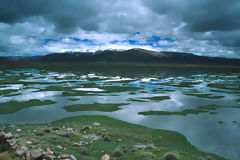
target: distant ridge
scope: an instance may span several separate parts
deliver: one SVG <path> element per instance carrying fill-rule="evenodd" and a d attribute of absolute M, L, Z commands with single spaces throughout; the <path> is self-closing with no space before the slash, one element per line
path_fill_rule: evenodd
<path fill-rule="evenodd" d="M 81 52 L 59 53 L 55 53 L 42 56 L 22 57 L 0 57 L 0 62 L 58 62 L 72 62 L 87 63 L 91 62 L 98 63 L 98 62 L 105 63 L 143 63 L 150 64 L 148 63 L 161 64 L 182 64 L 205 65 L 212 65 L 235 66 L 240 66 L 240 59 L 232 59 L 215 57 L 199 56 L 192 54 L 188 53 L 172 52 L 167 52 L 163 51 L 159 52 L 142 49 L 136 48 L 132 49 L 120 51 L 114 50 L 107 50 L 92 52 Z"/>

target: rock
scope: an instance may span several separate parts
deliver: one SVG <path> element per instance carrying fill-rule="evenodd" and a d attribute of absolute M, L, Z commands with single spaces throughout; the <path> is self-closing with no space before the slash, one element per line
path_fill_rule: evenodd
<path fill-rule="evenodd" d="M 5 133 L 4 132 L 0 132 L 0 143 L 5 143 Z"/>
<path fill-rule="evenodd" d="M 94 122 L 93 125 L 96 126 L 100 126 L 100 123 L 98 122 Z"/>
<path fill-rule="evenodd" d="M 15 152 L 17 156 L 22 157 L 28 150 L 29 149 L 25 146 L 20 146 L 22 147 L 17 148 L 16 152 Z"/>
<path fill-rule="evenodd" d="M 102 156 L 101 159 L 102 160 L 110 160 L 110 156 L 107 154 L 106 154 Z"/>
<path fill-rule="evenodd" d="M 9 139 L 13 138 L 13 136 L 11 132 L 10 132 L 6 134 L 5 135 L 5 139 Z"/>
<path fill-rule="evenodd" d="M 21 136 L 17 134 L 12 135 L 15 137 L 13 138 L 20 138 Z"/>
<path fill-rule="evenodd" d="M 84 146 L 80 152 L 82 155 L 88 155 L 88 149 L 85 147 Z"/>
<path fill-rule="evenodd" d="M 50 129 L 44 129 L 43 132 L 48 133 L 52 132 L 51 131 Z"/>
<path fill-rule="evenodd" d="M 178 156 L 172 153 L 167 153 L 163 156 L 162 160 L 179 160 Z"/>
<path fill-rule="evenodd" d="M 49 155 L 53 155 L 53 151 L 48 148 L 46 148 L 46 154 Z"/>
<path fill-rule="evenodd" d="M 17 132 L 21 132 L 23 130 L 20 129 L 16 129 Z"/>
<path fill-rule="evenodd" d="M 39 136 L 43 136 L 45 134 L 42 132 L 37 132 L 36 135 Z"/>
<path fill-rule="evenodd" d="M 67 132 L 73 132 L 73 129 L 71 128 L 67 128 Z"/>
<path fill-rule="evenodd" d="M 18 147 L 18 145 L 16 144 L 12 146 L 11 145 L 11 149 L 16 150 Z"/>
<path fill-rule="evenodd" d="M 46 158 L 52 160 L 56 159 L 56 156 L 54 155 L 45 155 Z"/>
<path fill-rule="evenodd" d="M 123 152 L 119 149 L 118 148 L 114 150 L 113 153 L 113 157 L 119 157 L 123 155 Z"/>
<path fill-rule="evenodd" d="M 53 131 L 59 131 L 59 128 L 55 127 L 56 128 L 52 128 Z"/>
<path fill-rule="evenodd" d="M 58 149 L 62 149 L 62 146 L 58 145 L 57 147 Z"/>
<path fill-rule="evenodd" d="M 87 131 L 85 130 L 90 130 L 92 127 L 88 125 L 84 125 L 82 128 L 82 130 Z"/>
<path fill-rule="evenodd" d="M 29 151 L 27 151 L 26 154 L 26 160 L 31 160 L 31 156 Z"/>
<path fill-rule="evenodd" d="M 69 158 L 69 155 L 68 154 L 64 154 L 59 156 L 56 158 L 63 159 Z"/>
<path fill-rule="evenodd" d="M 10 146 L 14 146 L 16 144 L 16 140 L 14 138 L 12 139 L 8 139 L 7 142 L 8 142 Z"/>
<path fill-rule="evenodd" d="M 30 141 L 26 141 L 25 144 L 30 145 L 33 143 Z"/>
<path fill-rule="evenodd" d="M 71 160 L 77 160 L 75 156 L 74 155 L 70 155 L 69 158 Z"/>
<path fill-rule="evenodd" d="M 43 152 L 42 154 L 41 149 L 36 149 L 31 151 L 31 156 L 36 159 L 39 158 L 43 157 Z"/>

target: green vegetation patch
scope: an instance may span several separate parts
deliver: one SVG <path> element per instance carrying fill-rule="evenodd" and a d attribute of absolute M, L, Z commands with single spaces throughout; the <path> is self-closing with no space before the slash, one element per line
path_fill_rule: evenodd
<path fill-rule="evenodd" d="M 157 101 L 161 101 L 166 100 L 171 98 L 168 96 L 155 96 L 153 97 L 140 97 L 143 99 L 147 99 Z"/>
<path fill-rule="evenodd" d="M 180 111 L 151 111 L 153 110 L 143 112 L 139 112 L 138 114 L 145 115 L 180 115 L 185 116 L 191 114 L 207 113 L 212 114 L 217 114 L 217 112 L 213 112 L 213 111 L 218 109 L 221 108 L 240 108 L 240 106 L 229 106 L 229 107 L 214 105 L 206 105 L 204 106 L 200 106 L 195 109 L 187 109 Z"/>
<path fill-rule="evenodd" d="M 62 107 L 69 112 L 84 111 L 96 111 L 111 112 L 116 111 L 120 109 L 119 107 L 123 105 L 127 105 L 130 103 L 121 103 L 117 104 L 109 103 L 101 104 L 103 103 L 96 103 L 92 104 L 78 104 Z"/>
<path fill-rule="evenodd" d="M 193 87 L 195 85 L 203 83 L 201 82 L 181 82 L 178 84 L 174 84 L 171 86 L 180 87 Z"/>
<path fill-rule="evenodd" d="M 224 89 L 231 90 L 235 90 L 239 91 L 240 89 L 240 84 L 224 84 L 216 83 L 213 83 L 206 85 L 211 88 Z"/>
<path fill-rule="evenodd" d="M 144 160 L 169 159 L 169 157 L 175 157 L 178 159 L 191 160 L 199 159 L 199 157 L 209 158 L 217 160 L 224 160 L 226 159 L 216 155 L 199 151 L 199 150 L 189 143 L 184 136 L 176 132 L 149 128 L 142 126 L 131 124 L 121 121 L 103 116 L 95 116 L 82 116 L 66 118 L 61 120 L 45 124 L 28 125 L 16 126 L 16 127 L 21 129 L 21 132 L 17 132 L 23 136 L 18 138 L 17 137 L 16 142 L 19 146 L 23 145 L 28 147 L 30 151 L 39 147 L 44 151 L 47 147 L 52 151 L 55 156 L 66 154 L 73 155 L 78 159 L 91 160 L 99 160 L 105 154 L 109 154 L 110 159 L 127 160 L 139 159 Z M 9 132 L 16 133 L 16 129 L 11 127 L 10 126 L 5 128 L 5 133 Z M 140 143 L 147 147 L 140 148 L 135 145 Z M 100 137 L 96 139 L 92 138 L 90 140 L 85 137 L 89 135 L 91 137 Z M 30 141 L 33 143 L 26 146 L 26 141 Z"/>
<path fill-rule="evenodd" d="M 223 96 L 214 96 L 211 94 L 195 93 L 187 93 L 184 95 L 194 96 L 202 98 L 215 99 L 219 99 L 225 97 Z"/>
<path fill-rule="evenodd" d="M 21 102 L 13 101 L 4 103 L 0 103 L 0 114 L 9 114 L 14 113 L 24 108 L 28 108 L 34 106 L 39 106 L 53 104 L 57 102 L 50 100 L 46 100 L 42 101 L 37 99 L 32 99 L 32 100 Z"/>
<path fill-rule="evenodd" d="M 140 112 L 137 114 L 148 115 L 180 115 L 185 116 L 189 114 L 197 114 L 207 112 L 209 111 L 197 109 L 184 109 L 186 110 L 173 112 L 167 111 L 152 111 L 152 110 L 144 112 Z"/>
<path fill-rule="evenodd" d="M 9 94 L 13 92 L 17 92 L 18 90 L 13 89 L 9 89 L 7 90 L 0 90 L 0 95 L 5 95 Z"/>
<path fill-rule="evenodd" d="M 43 89 L 41 89 L 37 92 L 42 91 L 70 91 L 74 88 L 72 87 L 64 87 L 60 85 L 56 86 L 49 86 Z"/>

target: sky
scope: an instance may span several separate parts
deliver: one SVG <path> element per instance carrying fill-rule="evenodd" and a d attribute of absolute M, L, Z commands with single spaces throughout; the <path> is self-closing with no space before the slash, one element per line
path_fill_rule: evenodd
<path fill-rule="evenodd" d="M 0 0 L 0 56 L 21 56 L 44 55 L 49 53 L 64 52 L 92 51 L 110 49 L 121 50 L 135 48 L 140 48 L 158 51 L 172 51 L 192 53 L 198 55 L 218 57 L 240 58 L 240 0 Z"/>

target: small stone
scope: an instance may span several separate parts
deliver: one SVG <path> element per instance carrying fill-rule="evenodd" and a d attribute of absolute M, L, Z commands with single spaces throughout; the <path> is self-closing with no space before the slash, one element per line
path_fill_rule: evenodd
<path fill-rule="evenodd" d="M 53 151 L 52 151 L 48 148 L 46 148 L 46 153 L 49 155 L 53 155 Z"/>
<path fill-rule="evenodd" d="M 123 139 L 118 139 L 119 142 L 123 141 L 121 140 Z"/>
<path fill-rule="evenodd" d="M 33 143 L 30 141 L 26 141 L 25 144 L 30 145 Z"/>
<path fill-rule="evenodd" d="M 107 154 L 106 154 L 102 156 L 101 159 L 102 160 L 110 160 L 110 156 Z"/>
<path fill-rule="evenodd" d="M 94 122 L 93 125 L 96 126 L 100 126 L 100 123 L 98 122 Z"/>
<path fill-rule="evenodd" d="M 41 151 L 41 149 L 34 149 L 36 150 L 32 150 L 31 153 L 32 157 L 36 159 L 42 157 L 43 155 Z"/>
<path fill-rule="evenodd" d="M 27 151 L 26 154 L 26 160 L 31 160 L 31 156 L 29 151 Z"/>
<path fill-rule="evenodd" d="M 62 149 L 62 146 L 58 145 L 57 147 L 58 149 Z"/>
<path fill-rule="evenodd" d="M 14 134 L 14 136 L 13 134 L 14 138 L 18 138 L 22 137 L 18 134 Z"/>
<path fill-rule="evenodd" d="M 67 128 L 67 132 L 73 132 L 73 129 L 71 128 Z"/>
<path fill-rule="evenodd" d="M 59 156 L 56 158 L 63 159 L 69 158 L 69 155 L 68 154 L 64 154 Z"/>
<path fill-rule="evenodd" d="M 20 129 L 16 129 L 17 132 L 21 132 L 23 130 Z"/>

